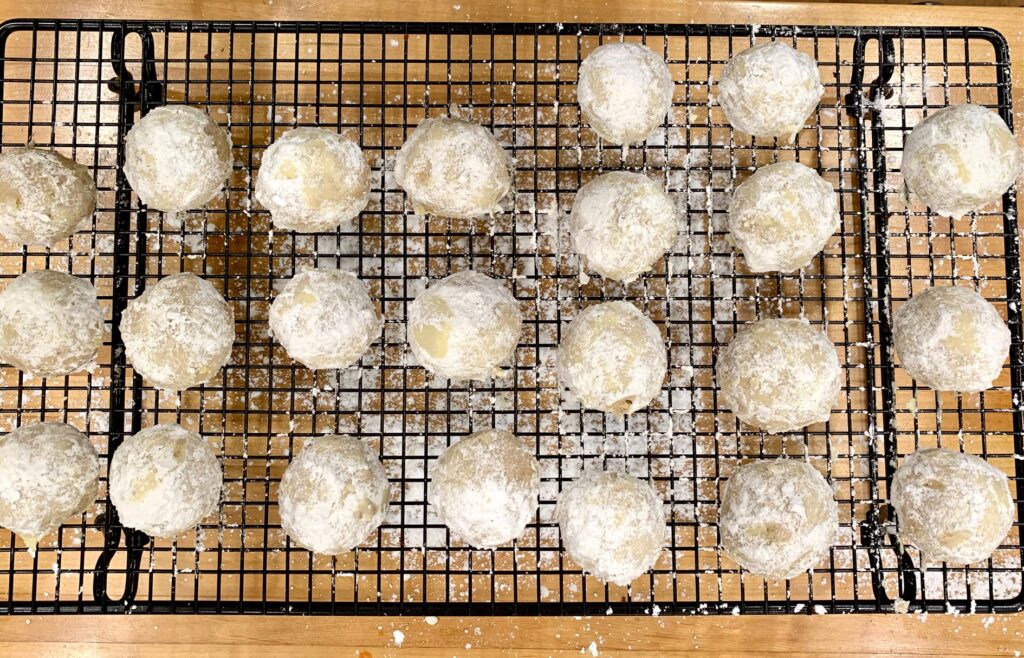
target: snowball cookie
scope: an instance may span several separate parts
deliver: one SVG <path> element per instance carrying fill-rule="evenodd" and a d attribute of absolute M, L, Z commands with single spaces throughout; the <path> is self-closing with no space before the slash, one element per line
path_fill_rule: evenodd
<path fill-rule="evenodd" d="M 537 510 L 540 482 L 538 461 L 520 440 L 505 430 L 491 429 L 472 434 L 445 450 L 432 466 L 429 499 L 435 510 L 454 535 L 476 548 L 492 548 L 518 538 Z"/>
<path fill-rule="evenodd" d="M 896 311 L 893 323 L 894 345 L 903 367 L 915 381 L 938 391 L 976 392 L 990 388 L 999 375 L 1008 356 L 1011 337 L 1009 330 L 996 308 L 973 290 L 961 287 L 931 287 L 914 296 Z"/>
<path fill-rule="evenodd" d="M 269 315 L 269 324 L 274 337 L 283 345 L 290 356 L 312 370 L 338 368 L 346 368 L 356 363 L 382 332 L 382 322 L 365 284 L 354 275 L 343 270 L 315 269 L 301 272 L 289 281 L 271 304 Z"/>
<path fill-rule="evenodd" d="M 500 209 L 499 203 L 512 187 L 511 161 L 491 132 L 478 124 L 454 118 L 434 118 L 422 121 L 400 149 L 395 162 L 395 175 L 397 183 L 405 190 L 417 211 L 446 217 L 467 218 L 490 213 Z"/>
<path fill-rule="evenodd" d="M 804 126 L 804 122 L 816 107 L 824 91 L 815 60 L 783 43 L 773 41 L 754 46 L 737 54 L 725 66 L 718 84 L 718 100 L 733 128 L 756 137 L 778 137 L 790 139 Z"/>
<path fill-rule="evenodd" d="M 590 306 L 577 315 L 564 331 L 557 353 L 558 372 L 562 383 L 574 393 L 583 407 L 615 414 L 629 414 L 647 406 L 659 395 L 667 370 L 667 352 L 661 335 L 655 324 L 629 302 L 613 301 Z"/>
<path fill-rule="evenodd" d="M 98 302 L 96 289 L 87 281 L 62 272 L 47 270 L 40 270 L 22 274 L 9 283 L 0 294 L 0 359 L 33 376 L 46 377 L 67 375 L 87 366 L 93 362 L 105 335 L 104 313 Z"/>
<path fill-rule="evenodd" d="M 901 168 L 907 187 L 937 214 L 956 218 L 999 199 L 1013 184 L 1024 168 L 1024 154 L 1002 118 L 992 110 L 976 105 L 964 104 L 946 107 L 930 115 L 914 128 L 905 141 Z"/>
<path fill-rule="evenodd" d="M 612 43 L 598 47 L 586 57 L 580 66 L 577 88 L 577 95 L 583 117 L 601 137 L 611 143 L 625 145 L 642 142 L 664 121 L 671 107 L 673 91 L 673 80 L 665 61 L 645 46 L 633 43 Z"/>
<path fill-rule="evenodd" d="M 842 372 L 835 346 L 820 328 L 798 319 L 767 319 L 745 324 L 721 352 L 716 366 L 716 375 L 724 403 L 740 421 L 769 432 L 783 432 L 797 430 L 812 424 L 827 421 L 840 390 Z"/>
<path fill-rule="evenodd" d="M 840 216 L 834 187 L 809 167 L 795 162 L 780 162 L 759 168 L 754 174 L 735 189 L 729 208 L 728 225 L 732 238 L 743 253 L 747 265 L 752 272 L 791 272 L 806 266 L 820 253 L 840 224 Z"/>
<path fill-rule="evenodd" d="M 232 308 L 208 281 L 189 273 L 179 273 L 161 279 L 128 304 L 122 316 L 120 327 L 127 357 L 136 371 L 157 388 L 173 391 L 179 391 L 206 383 L 228 362 L 235 334 Z"/>
<path fill-rule="evenodd" d="M 141 201 L 151 208 L 166 212 L 186 211 L 204 206 L 221 190 L 233 167 L 230 134 L 215 123 L 208 114 L 196 108 L 178 105 L 155 108 L 133 126 L 126 137 L 124 172 L 130 185 Z"/>
<path fill-rule="evenodd" d="M 324 128 L 300 127 L 286 132 L 265 151 L 255 185 L 255 198 L 270 211 L 274 225 L 279 228 L 307 232 L 330 231 L 358 216 L 369 202 L 371 170 L 357 144 L 333 131 Z"/>
<path fill-rule="evenodd" d="M 207 442 L 197 433 L 175 424 L 164 424 L 147 428 L 128 438 L 115 450 L 110 464 L 109 483 L 110 498 L 124 526 L 140 530 L 154 537 L 170 539 L 198 525 L 203 519 L 216 511 L 221 495 L 223 480 L 220 462 Z"/>
<path fill-rule="evenodd" d="M 640 274 L 649 270 L 674 244 L 678 231 L 674 203 L 662 186 L 644 175 L 626 172 L 610 172 L 591 180 L 577 192 L 570 217 L 570 232 L 575 250 L 592 270 L 607 278 L 623 282 L 631 282 Z"/>
<path fill-rule="evenodd" d="M 9 148 L 0 153 L 0 235 L 17 244 L 54 246 L 76 232 L 92 215 L 96 207 L 97 190 L 88 168 L 52 151 L 36 148 Z"/>
<path fill-rule="evenodd" d="M 522 319 L 518 303 L 509 290 L 501 282 L 481 273 L 471 270 L 459 272 L 433 283 L 413 300 L 408 309 L 409 345 L 419 364 L 436 375 L 454 379 L 485 380 L 497 374 L 500 366 L 512 360 L 521 333 Z"/>
<path fill-rule="evenodd" d="M 898 519 L 899 536 L 902 542 L 918 547 L 926 559 L 957 564 L 975 563 L 988 559 L 1010 532 L 1015 513 L 1015 505 L 1009 489 L 1007 475 L 977 456 L 941 449 L 925 449 L 915 452 L 906 458 L 893 475 L 890 498 Z"/>
<path fill-rule="evenodd" d="M 97 453 L 87 437 L 76 429 L 63 423 L 39 423 L 20 427 L 0 438 L 0 525 L 11 530 L 23 540 L 33 555 L 38 541 L 57 528 L 68 518 L 82 513 L 95 501 L 99 486 L 98 478 L 100 469 Z"/>
<path fill-rule="evenodd" d="M 838 507 L 829 484 L 817 470 L 805 462 L 789 459 L 762 459 L 740 465 L 724 485 L 719 516 L 719 528 L 722 550 L 746 570 L 766 578 L 790 579 L 814 567 L 828 552 L 839 534 Z"/>
<path fill-rule="evenodd" d="M 585 473 L 559 495 L 555 513 L 566 554 L 584 570 L 602 581 L 625 586 L 653 567 L 667 540 L 667 525 L 662 501 L 656 489 L 649 483 L 623 473 L 593 470 Z"/>
<path fill-rule="evenodd" d="M 329 435 L 311 439 L 289 465 L 282 478 L 278 496 L 281 525 L 292 541 L 315 553 L 334 555 L 353 549 L 384 521 L 389 503 L 389 484 L 383 465 L 367 444 L 349 436 Z"/>

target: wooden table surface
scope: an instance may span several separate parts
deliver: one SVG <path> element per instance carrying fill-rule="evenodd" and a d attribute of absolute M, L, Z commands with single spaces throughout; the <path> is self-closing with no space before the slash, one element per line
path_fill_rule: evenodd
<path fill-rule="evenodd" d="M 210 654 L 294 656 L 432 656 L 512 654 L 522 656 L 620 655 L 630 650 L 651 656 L 686 655 L 721 655 L 860 656 L 889 655 L 1024 656 L 1024 615 L 1006 616 L 962 615 L 908 615 L 827 617 L 797 615 L 786 617 L 747 617 L 443 618 L 439 619 L 366 617 L 357 618 L 161 616 L 0 618 L 0 655 L 25 656 L 177 656 Z M 73 2 L 69 0 L 0 0 L 0 19 L 19 17 L 91 17 L 142 18 L 460 21 L 473 20 L 742 23 L 825 24 L 979 25 L 997 28 L 1009 40 L 1013 59 L 1015 123 L 1021 136 L 1024 123 L 1024 8 L 999 7 L 907 6 L 883 8 L 877 5 L 770 2 L 685 2 L 681 0 L 395 0 L 198 0 L 173 2 L 169 0 L 98 0 Z"/>

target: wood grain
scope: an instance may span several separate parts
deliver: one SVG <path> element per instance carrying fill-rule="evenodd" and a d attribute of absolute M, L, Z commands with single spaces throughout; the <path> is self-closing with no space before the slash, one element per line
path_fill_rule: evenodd
<path fill-rule="evenodd" d="M 718 655 L 865 656 L 896 655 L 1011 656 L 1024 651 L 1024 616 L 933 616 L 929 618 L 890 615 L 821 618 L 817 616 L 694 618 L 442 618 L 433 626 L 421 618 L 141 617 L 27 617 L 0 619 L 0 655 L 37 656 L 89 655 L 188 656 L 211 654 L 294 656 L 417 656 L 496 655 L 509 651 L 521 656 L 619 655 L 631 650 L 647 656 Z M 0 17 L 99 17 L 224 19 L 457 21 L 461 20 L 697 22 L 942 25 L 984 25 L 1000 30 L 1010 42 L 1013 61 L 1015 121 L 1020 136 L 1024 118 L 1024 8 L 906 6 L 882 13 L 878 5 L 821 5 L 781 2 L 728 3 L 724 2 L 684 3 L 677 0 L 513 2 L 478 0 L 351 0 L 341 3 L 330 0 L 197 0 L 189 2 L 100 0 L 74 3 L 64 0 L 40 0 L 30 3 L 0 0 Z M 405 637 L 401 647 L 397 647 L 395 630 Z"/>

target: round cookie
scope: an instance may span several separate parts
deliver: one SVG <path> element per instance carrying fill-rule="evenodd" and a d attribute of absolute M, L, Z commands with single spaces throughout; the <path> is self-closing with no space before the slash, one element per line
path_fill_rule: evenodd
<path fill-rule="evenodd" d="M 39 270 L 22 274 L 9 283 L 0 294 L 0 360 L 11 364 L 31 376 L 48 377 L 67 375 L 87 367 L 93 363 L 106 332 L 104 313 L 98 302 L 96 289 L 86 281 L 62 272 L 50 270 Z"/>

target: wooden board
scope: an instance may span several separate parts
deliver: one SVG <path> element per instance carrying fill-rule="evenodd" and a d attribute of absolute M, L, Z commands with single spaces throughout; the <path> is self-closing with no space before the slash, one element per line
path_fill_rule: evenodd
<path fill-rule="evenodd" d="M 823 619 L 814 616 L 777 618 L 638 619 L 634 618 L 562 619 L 444 619 L 432 626 L 421 619 L 381 619 L 153 617 L 0 619 L 0 652 L 21 655 L 99 654 L 176 655 L 218 651 L 280 655 L 389 655 L 397 651 L 395 630 L 404 635 L 403 652 L 412 655 L 480 654 L 510 648 L 522 649 L 521 655 L 578 655 L 595 650 L 602 655 L 616 655 L 631 648 L 658 655 L 712 652 L 811 655 L 877 655 L 902 654 L 1009 655 L 1024 648 L 1024 622 L 1021 617 L 986 618 L 975 616 L 920 619 L 913 617 L 856 617 Z M 136 2 L 129 5 L 111 1 L 80 4 L 49 0 L 30 4 L 0 1 L 0 17 L 29 16 L 41 17 L 236 18 L 334 20 L 457 20 L 715 22 L 942 25 L 986 25 L 1000 30 L 1010 42 L 1013 55 L 1016 126 L 1022 126 L 1022 68 L 1024 10 L 933 7 L 904 7 L 880 16 L 878 7 L 851 5 L 832 7 L 794 3 L 682 3 L 666 0 L 628 3 L 616 0 L 594 6 L 584 1 L 511 5 L 487 2 L 345 2 L 204 2 L 182 3 Z"/>

